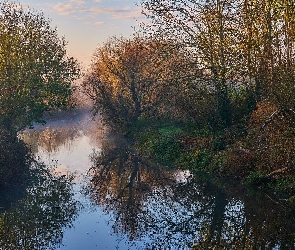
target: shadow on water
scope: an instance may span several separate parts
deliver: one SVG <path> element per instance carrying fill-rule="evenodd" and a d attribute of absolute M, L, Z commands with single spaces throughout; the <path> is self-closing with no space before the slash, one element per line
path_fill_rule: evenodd
<path fill-rule="evenodd" d="M 27 178 L 27 174 L 29 169 L 27 164 L 30 160 L 30 156 L 29 151 L 24 143 L 17 138 L 16 134 L 12 133 L 7 130 L 0 127 L 0 189 L 8 186 L 15 182 L 19 183 L 23 181 Z"/>
<path fill-rule="evenodd" d="M 19 161 L 18 163 L 27 164 L 22 167 L 23 172 L 19 173 L 27 177 L 26 179 L 16 183 L 10 183 L 10 185 L 0 187 L 0 249 L 4 250 L 19 249 L 23 250 L 42 249 L 53 249 L 61 243 L 63 236 L 63 228 L 70 227 L 79 210 L 79 203 L 73 199 L 73 194 L 71 177 L 63 175 L 53 174 L 53 170 L 36 161 L 28 152 L 24 155 L 25 159 L 21 160 L 19 154 L 17 157 L 18 151 L 11 152 Z M 21 141 L 15 140 L 14 143 L 19 143 L 19 145 L 11 146 L 10 148 L 16 148 L 25 147 Z M 1 151 L 2 156 L 8 152 Z M 28 151 L 24 148 L 23 150 Z M 13 165 L 8 166 L 13 167 Z"/>
<path fill-rule="evenodd" d="M 123 139 L 103 144 L 102 152 L 92 155 L 93 167 L 91 171 L 92 178 L 88 188 L 89 195 L 95 203 L 103 208 L 105 212 L 114 215 L 113 232 L 118 234 L 122 233 L 127 234 L 131 242 L 145 241 L 143 249 L 295 249 L 295 226 L 294 209 L 286 207 L 283 203 L 274 200 L 265 194 L 250 194 L 248 190 L 236 183 L 220 179 L 210 178 L 200 174 L 192 175 L 189 171 L 173 170 L 155 164 L 148 158 L 142 156 Z"/>

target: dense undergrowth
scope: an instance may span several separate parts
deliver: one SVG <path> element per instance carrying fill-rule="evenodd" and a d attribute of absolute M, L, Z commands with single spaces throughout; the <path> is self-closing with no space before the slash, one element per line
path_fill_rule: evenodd
<path fill-rule="evenodd" d="M 137 123 L 133 131 L 132 135 L 135 139 L 136 145 L 141 153 L 152 158 L 159 163 L 171 167 L 175 167 L 183 169 L 188 169 L 194 172 L 202 171 L 217 176 L 230 178 L 238 180 L 249 187 L 262 189 L 266 191 L 271 192 L 280 199 L 288 200 L 294 203 L 295 197 L 294 153 L 295 131 L 293 122 L 286 114 L 282 114 L 271 121 L 266 118 L 273 114 L 274 107 L 267 103 L 261 103 L 246 121 L 237 123 L 228 128 L 216 132 L 212 130 L 210 126 L 199 126 L 195 123 L 191 122 L 182 122 L 167 120 L 159 118 L 140 119 Z"/>

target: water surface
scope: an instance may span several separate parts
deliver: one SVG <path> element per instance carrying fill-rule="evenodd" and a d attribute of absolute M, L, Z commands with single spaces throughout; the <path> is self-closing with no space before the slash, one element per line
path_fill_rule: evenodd
<path fill-rule="evenodd" d="M 108 134 L 98 119 L 93 120 L 88 113 L 81 113 L 76 116 L 49 122 L 44 126 L 39 125 L 35 129 L 25 131 L 23 137 L 34 153 L 36 158 L 47 166 L 55 166 L 53 174 L 25 189 L 20 199 L 16 197 L 10 206 L 2 207 L 0 214 L 6 218 L 3 222 L 7 237 L 21 246 L 30 238 L 33 248 L 20 247 L 16 249 L 136 249 L 294 249 L 295 229 L 294 211 L 281 201 L 277 201 L 262 193 L 251 194 L 247 189 L 229 181 L 198 175 L 192 175 L 188 170 L 178 170 L 156 164 L 148 157 L 140 155 L 128 140 Z M 75 175 L 73 187 L 66 181 L 71 175 Z M 3 250 L 10 249 L 1 246 Z"/>

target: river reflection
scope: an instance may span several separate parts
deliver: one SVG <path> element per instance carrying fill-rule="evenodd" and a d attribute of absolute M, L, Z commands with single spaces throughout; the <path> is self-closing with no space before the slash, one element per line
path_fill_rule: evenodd
<path fill-rule="evenodd" d="M 8 187 L 0 191 L 0 249 L 5 250 L 19 249 L 23 250 L 42 249 L 55 249 L 62 241 L 64 228 L 71 227 L 72 223 L 78 212 L 79 208 L 79 202 L 73 199 L 73 193 L 71 179 L 63 175 L 53 175 L 51 171 L 41 164 L 34 161 L 30 167 L 33 176 L 27 182 L 21 185 Z"/>
<path fill-rule="evenodd" d="M 123 232 L 129 235 L 130 240 L 132 240 L 145 235 L 145 218 L 143 213 L 146 201 L 149 195 L 157 188 L 164 188 L 175 183 L 174 173 L 166 170 L 150 162 L 149 159 L 140 157 L 138 154 L 125 144 L 121 140 L 121 144 L 117 141 L 115 145 L 111 145 L 110 141 L 102 148 L 102 152 L 97 155 L 93 155 L 92 159 L 96 166 L 93 170 L 93 177 L 91 181 L 91 195 L 97 204 L 103 207 L 105 211 L 111 212 L 115 214 L 115 221 L 113 228 L 115 232 Z"/>
<path fill-rule="evenodd" d="M 291 249 L 295 248 L 295 229 L 294 210 L 287 207 L 282 203 L 274 200 L 265 194 L 260 194 L 251 195 L 245 188 L 233 183 L 202 176 L 193 176 L 187 171 L 171 170 L 154 164 L 149 158 L 140 156 L 134 149 L 121 139 L 110 143 L 110 141 L 103 146 L 101 153 L 92 156 L 93 166 L 92 172 L 93 176 L 89 188 L 92 199 L 108 213 L 114 214 L 113 232 L 127 234 L 130 240 L 135 242 L 144 241 L 143 249 Z"/>
<path fill-rule="evenodd" d="M 104 133 L 103 127 L 99 121 L 93 121 L 90 116 L 80 113 L 74 120 L 67 119 L 50 122 L 44 127 L 38 127 L 24 132 L 22 138 L 29 144 L 37 159 L 41 160 L 48 165 L 56 165 L 60 175 L 47 174 L 34 184 L 21 188 L 17 191 L 5 192 L 6 195 L 20 194 L 14 199 L 0 199 L 0 249 L 67 249 L 72 250 L 91 249 L 295 249 L 295 227 L 294 210 L 282 202 L 262 193 L 251 193 L 244 187 L 232 182 L 198 174 L 192 174 L 186 170 L 171 169 L 156 164 L 148 157 L 140 155 L 132 145 L 132 142 L 118 136 Z M 66 177 L 75 172 L 75 176 L 73 189 Z M 1 200 L 11 200 L 10 205 L 5 205 Z M 23 248 L 16 244 L 23 244 Z"/>

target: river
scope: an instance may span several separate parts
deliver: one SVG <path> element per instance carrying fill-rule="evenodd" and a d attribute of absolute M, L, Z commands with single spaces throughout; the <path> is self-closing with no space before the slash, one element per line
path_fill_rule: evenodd
<path fill-rule="evenodd" d="M 193 174 L 186 170 L 177 170 L 155 164 L 150 158 L 139 155 L 130 145 L 128 141 L 108 132 L 98 119 L 92 119 L 90 114 L 81 112 L 72 116 L 49 121 L 46 125 L 38 125 L 23 132 L 21 137 L 30 147 L 37 161 L 50 170 L 25 187 L 1 192 L 0 211 L 0 250 L 22 249 L 67 249 L 71 250 L 114 249 L 295 249 L 295 223 L 294 212 L 283 203 L 262 192 L 249 190 L 235 182 L 206 176 L 202 174 Z"/>

